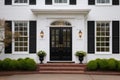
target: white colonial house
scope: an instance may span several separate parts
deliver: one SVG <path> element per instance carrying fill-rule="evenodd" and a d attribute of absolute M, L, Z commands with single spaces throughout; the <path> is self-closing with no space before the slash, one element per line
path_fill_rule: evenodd
<path fill-rule="evenodd" d="M 0 19 L 5 19 L 5 23 L 7 23 L 13 33 L 18 31 L 21 35 L 20 37 L 16 39 L 12 38 L 12 43 L 7 47 L 6 47 L 0 55 L 0 59 L 9 58 L 15 59 L 28 57 L 32 58 L 38 63 L 39 63 L 39 59 L 37 55 L 36 55 L 38 51 L 43 50 L 48 54 L 45 58 L 44 63 L 46 63 L 50 61 L 68 61 L 77 63 L 79 62 L 75 54 L 76 51 L 86 51 L 87 55 L 84 60 L 84 64 L 91 60 L 98 58 L 114 58 L 120 60 L 120 47 L 119 49 L 120 43 L 119 44 L 120 38 L 120 28 L 119 30 L 120 24 L 120 1 L 118 0 L 0 0 Z"/>

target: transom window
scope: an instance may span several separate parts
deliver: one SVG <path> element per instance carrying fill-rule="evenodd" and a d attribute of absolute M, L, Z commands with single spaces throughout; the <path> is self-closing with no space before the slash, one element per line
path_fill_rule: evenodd
<path fill-rule="evenodd" d="M 69 2 L 69 0 L 53 0 L 54 2 L 54 4 L 68 4 Z"/>
<path fill-rule="evenodd" d="M 67 0 L 54 0 L 56 4 L 57 3 L 67 3 Z"/>
<path fill-rule="evenodd" d="M 13 0 L 13 4 L 28 4 L 28 0 Z"/>
<path fill-rule="evenodd" d="M 21 21 L 17 21 L 15 22 L 14 23 L 14 31 L 15 33 L 19 33 L 21 35 L 17 38 L 15 38 L 14 43 L 14 51 L 17 52 L 27 52 L 28 50 L 28 22 Z"/>
<path fill-rule="evenodd" d="M 96 22 L 96 52 L 110 52 L 110 22 Z"/>
<path fill-rule="evenodd" d="M 60 21 L 55 21 L 51 23 L 51 26 L 65 26 L 63 27 L 67 26 L 71 26 L 71 23 L 70 23 L 66 21 L 58 20 Z"/>
<path fill-rule="evenodd" d="M 96 0 L 96 4 L 99 5 L 108 5 L 112 4 L 111 0 Z"/>

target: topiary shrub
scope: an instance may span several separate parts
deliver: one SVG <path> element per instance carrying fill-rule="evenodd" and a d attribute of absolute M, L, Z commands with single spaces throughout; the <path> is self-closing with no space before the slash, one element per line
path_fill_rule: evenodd
<path fill-rule="evenodd" d="M 111 70 L 116 70 L 117 68 L 117 61 L 114 59 L 112 58 L 108 60 L 108 69 Z"/>
<path fill-rule="evenodd" d="M 29 58 L 24 60 L 26 61 L 25 67 L 27 67 L 24 69 L 31 71 L 36 70 L 37 65 L 36 64 L 34 60 Z"/>
<path fill-rule="evenodd" d="M 98 58 L 95 60 L 97 62 L 97 66 L 98 70 L 100 68 L 99 65 L 99 61 L 102 59 Z"/>
<path fill-rule="evenodd" d="M 0 60 L 0 70 L 1 72 L 3 68 L 2 67 L 2 60 Z"/>
<path fill-rule="evenodd" d="M 94 60 L 92 60 L 88 62 L 87 67 L 88 70 L 94 70 L 92 71 L 97 70 L 97 62 Z"/>
<path fill-rule="evenodd" d="M 106 59 L 97 59 L 98 69 L 101 70 L 107 70 L 108 68 L 108 60 Z"/>
<path fill-rule="evenodd" d="M 26 63 L 25 59 L 19 58 L 21 59 L 16 60 L 18 61 L 18 69 L 21 70 L 26 70 Z"/>
<path fill-rule="evenodd" d="M 9 58 L 7 58 L 3 60 L 2 65 L 2 69 L 5 70 L 10 70 L 10 65 L 11 59 Z"/>
<path fill-rule="evenodd" d="M 37 65 L 36 64 L 34 60 L 29 58 L 21 59 L 22 58 L 18 59 L 19 66 L 19 70 L 26 70 L 31 71 L 36 70 Z"/>
<path fill-rule="evenodd" d="M 10 70 L 14 71 L 12 70 L 18 70 L 18 64 L 19 64 L 17 60 L 11 60 L 9 64 Z"/>
<path fill-rule="evenodd" d="M 117 64 L 117 71 L 120 71 L 120 61 L 118 61 Z"/>

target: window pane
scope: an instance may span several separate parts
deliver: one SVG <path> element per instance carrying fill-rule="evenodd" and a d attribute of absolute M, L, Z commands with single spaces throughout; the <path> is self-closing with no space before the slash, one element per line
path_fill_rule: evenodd
<path fill-rule="evenodd" d="M 24 46 L 28 46 L 27 42 L 24 42 Z"/>
<path fill-rule="evenodd" d="M 104 52 L 105 50 L 105 48 L 101 48 L 101 51 Z"/>
<path fill-rule="evenodd" d="M 97 41 L 100 41 L 100 37 L 97 37 Z"/>
<path fill-rule="evenodd" d="M 109 41 L 109 37 L 106 37 L 106 41 Z"/>
<path fill-rule="evenodd" d="M 100 50 L 101 52 L 100 48 L 97 48 L 98 53 Z"/>
<path fill-rule="evenodd" d="M 19 43 L 17 42 L 15 42 L 15 46 L 18 46 Z"/>
<path fill-rule="evenodd" d="M 97 46 L 100 46 L 100 43 L 97 43 Z"/>
<path fill-rule="evenodd" d="M 19 51 L 17 47 L 16 46 L 15 51 Z"/>
<path fill-rule="evenodd" d="M 100 36 L 100 32 L 97 32 L 97 36 Z"/>
<path fill-rule="evenodd" d="M 28 48 L 26 47 L 25 46 L 24 51 L 28 51 Z"/>
<path fill-rule="evenodd" d="M 106 43 L 106 46 L 109 46 L 109 43 Z"/>
<path fill-rule="evenodd" d="M 106 32 L 106 36 L 109 36 L 109 32 Z"/>
<path fill-rule="evenodd" d="M 105 32 L 101 32 L 101 36 L 105 36 Z"/>
<path fill-rule="evenodd" d="M 109 48 L 106 48 L 106 52 L 109 52 Z"/>

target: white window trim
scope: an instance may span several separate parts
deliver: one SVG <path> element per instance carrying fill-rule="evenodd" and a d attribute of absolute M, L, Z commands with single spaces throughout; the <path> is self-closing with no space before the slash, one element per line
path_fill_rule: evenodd
<path fill-rule="evenodd" d="M 53 5 L 69 5 L 69 0 L 67 0 L 67 3 L 55 3 L 55 0 L 52 0 Z"/>
<path fill-rule="evenodd" d="M 18 21 L 23 22 L 27 22 L 28 27 L 27 25 L 28 29 L 28 51 L 21 51 L 23 52 L 19 51 L 15 51 L 15 45 L 14 47 L 15 42 L 14 44 L 15 40 L 16 39 L 12 38 L 12 51 L 13 53 L 11 54 L 29 54 L 29 21 L 25 21 L 17 20 L 16 21 L 12 21 L 12 33 L 13 35 L 15 31 L 14 30 L 15 26 L 14 25 L 15 22 L 20 22 Z"/>
<path fill-rule="evenodd" d="M 12 5 L 29 5 L 29 0 L 27 0 L 27 3 L 14 3 L 15 0 L 12 0 Z"/>
<path fill-rule="evenodd" d="M 112 21 L 95 21 L 95 54 L 112 54 Z M 110 43 L 109 47 L 110 51 L 108 52 L 97 52 L 96 47 L 96 28 L 97 30 L 96 25 L 97 22 L 109 22 L 110 24 L 110 39 L 109 43 Z"/>
<path fill-rule="evenodd" d="M 110 0 L 110 3 L 97 3 L 97 0 L 95 0 L 95 5 L 102 5 L 100 6 L 104 5 L 102 6 L 107 5 L 112 5 L 112 0 Z"/>

